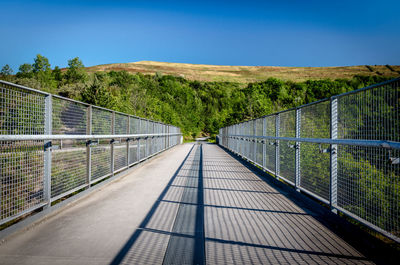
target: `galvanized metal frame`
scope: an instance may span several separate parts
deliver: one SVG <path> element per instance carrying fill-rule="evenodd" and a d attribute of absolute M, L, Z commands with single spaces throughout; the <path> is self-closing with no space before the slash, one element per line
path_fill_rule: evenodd
<path fill-rule="evenodd" d="M 262 160 L 262 167 L 265 168 L 266 166 L 266 147 L 265 140 L 263 140 L 263 144 L 262 148 L 263 146 L 262 155 L 263 159 Z M 263 120 L 263 136 L 266 136 L 267 131 L 266 124 L 267 126 L 266 117 L 262 118 Z"/>
<path fill-rule="evenodd" d="M 300 190 L 298 189 L 301 185 L 301 177 L 300 162 L 301 164 L 300 155 L 300 142 L 296 142 L 295 147 L 295 184 L 296 190 Z M 298 108 L 296 110 L 296 138 L 300 138 L 301 136 L 301 110 L 302 109 Z"/>
<path fill-rule="evenodd" d="M 47 203 L 46 207 L 50 207 L 51 205 L 51 172 L 52 166 L 51 161 L 52 163 L 51 148 L 51 142 L 48 138 L 44 143 L 44 164 L 43 162 L 44 168 L 44 199 Z M 44 120 L 45 124 L 45 128 L 44 132 L 47 134 L 51 134 L 52 132 L 52 95 L 48 94 L 50 95 L 46 95 L 45 102 L 45 116 Z"/>
<path fill-rule="evenodd" d="M 218 137 L 220 144 L 246 160 L 261 167 L 266 171 L 294 186 L 297 190 L 305 193 L 330 206 L 333 212 L 339 211 L 344 214 L 362 223 L 372 229 L 392 239 L 397 242 L 400 242 L 400 238 L 379 226 L 366 220 L 354 213 L 340 206 L 338 202 L 338 147 L 343 146 L 377 148 L 376 155 L 381 157 L 385 152 L 385 150 L 400 150 L 400 141 L 391 141 L 391 138 L 386 140 L 377 138 L 340 139 L 338 136 L 339 125 L 339 99 L 347 96 L 382 87 L 389 89 L 395 89 L 399 87 L 400 78 L 392 80 L 332 97 L 328 99 L 324 99 L 295 108 L 264 116 L 260 118 L 249 120 L 220 129 Z M 320 152 L 329 153 L 329 198 L 327 199 L 322 197 L 318 194 L 309 190 L 301 185 L 302 173 L 300 170 L 301 156 L 301 143 L 306 143 L 325 144 L 329 145 L 329 149 L 322 149 L 320 145 Z M 305 107 L 322 103 L 329 101 L 330 107 L 330 136 L 326 138 L 301 138 L 301 110 Z M 287 142 L 290 141 L 296 142 L 295 149 L 295 182 L 293 183 L 284 176 L 280 176 L 280 154 L 279 145 L 281 141 Z M 280 137 L 280 125 L 281 113 L 296 110 L 296 132 L 295 137 Z M 271 144 L 272 139 L 275 146 L 275 172 L 272 172 L 266 165 L 266 157 L 265 152 L 267 144 Z M 263 160 L 262 165 L 258 164 L 255 156 L 253 160 L 249 155 L 253 151 L 256 153 L 257 148 L 255 144 L 252 151 L 247 149 L 251 141 L 263 143 Z M 263 119 L 263 136 L 248 133 L 248 124 L 254 123 L 259 119 Z M 265 119 L 268 117 L 275 117 L 275 136 L 266 135 L 266 124 Z M 400 164 L 392 163 L 391 170 Z M 398 109 L 394 109 L 395 113 L 399 114 Z"/>
<path fill-rule="evenodd" d="M 279 142 L 280 136 L 279 138 L 280 130 L 280 115 L 279 112 L 276 116 L 276 123 L 275 125 L 276 129 L 275 154 L 275 175 L 278 177 L 280 174 L 280 152 L 279 148 L 280 140 Z M 267 136 L 266 137 L 267 139 Z"/>
<path fill-rule="evenodd" d="M 91 173 L 92 175 L 91 166 L 91 144 L 87 143 L 86 145 L 87 151 L 86 149 L 87 158 L 87 162 L 86 160 L 87 166 L 86 164 L 87 172 L 87 183 L 90 188 L 91 182 Z M 90 106 L 88 106 L 86 130 L 86 134 L 89 135 L 93 134 L 92 133 L 92 107 Z"/>
<path fill-rule="evenodd" d="M 330 205 L 332 210 L 336 213 L 337 201 L 337 169 L 338 165 L 337 156 L 337 144 L 331 144 L 330 147 Z M 338 135 L 338 101 L 336 97 L 331 98 L 331 113 L 330 122 L 331 120 L 330 131 L 331 139 L 337 139 Z"/>
<path fill-rule="evenodd" d="M 38 95 L 43 98 L 44 104 L 42 117 L 44 130 L 41 134 L 4 134 L 0 135 L 0 140 L 14 144 L 25 141 L 43 142 L 43 161 L 40 163 L 44 166 L 42 172 L 43 197 L 42 201 L 15 213 L 9 216 L 0 217 L 0 225 L 11 221 L 21 216 L 41 208 L 49 208 L 54 202 L 58 203 L 59 199 L 85 189 L 98 182 L 130 167 L 178 144 L 178 141 L 169 142 L 171 137 L 175 137 L 181 134 L 178 129 L 174 126 L 152 121 L 134 116 L 92 105 L 33 89 L 0 80 L 0 86 L 3 85 L 7 89 L 21 91 L 27 91 L 33 95 Z M 65 149 L 65 153 L 76 150 L 85 150 L 86 155 L 84 163 L 85 167 L 85 179 L 84 184 L 63 190 L 58 194 L 52 196 L 52 167 L 57 166 L 52 164 L 52 149 L 58 149 L 63 150 L 63 140 L 69 140 L 69 144 L 79 140 L 86 140 L 86 146 L 78 146 Z M 57 98 L 58 100 L 72 102 L 84 107 L 86 121 L 84 124 L 86 134 L 54 134 L 53 121 L 53 111 L 53 98 Z M 92 170 L 95 162 L 92 158 L 92 145 L 102 139 L 110 141 L 111 157 L 110 174 L 106 174 L 100 177 L 92 179 Z M 111 134 L 93 134 L 93 108 L 107 112 L 112 113 L 111 128 Z M 117 170 L 114 170 L 114 141 L 122 140 L 126 141 L 126 165 Z M 115 114 L 127 116 L 127 128 L 123 130 L 125 134 L 115 134 L 116 131 Z M 154 140 L 148 143 L 154 145 L 148 154 L 140 159 L 140 139 L 146 139 L 150 137 Z M 130 154 L 129 150 L 130 144 L 130 140 L 136 140 L 138 160 L 130 165 Z M 130 122 L 132 118 L 138 119 L 139 132 L 135 133 L 131 130 Z M 141 133 L 140 128 L 143 122 L 148 125 L 147 129 L 145 133 Z M 60 141 L 60 146 L 53 146 L 53 141 Z M 161 139 L 165 139 L 165 144 L 164 149 L 161 145 Z M 17 126 L 23 126 L 24 124 L 18 121 Z M 153 130 L 149 133 L 150 126 L 153 126 Z M 174 129 L 174 133 L 170 133 L 170 129 Z M 2 190 L 2 185 L 0 182 L 0 193 Z"/>

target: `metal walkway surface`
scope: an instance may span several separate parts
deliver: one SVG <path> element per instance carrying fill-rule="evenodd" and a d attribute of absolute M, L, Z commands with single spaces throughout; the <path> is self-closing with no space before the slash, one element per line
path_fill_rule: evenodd
<path fill-rule="evenodd" d="M 294 202 L 281 190 L 259 176 L 251 169 L 218 146 L 210 144 L 186 144 L 175 147 L 161 154 L 141 167 L 133 170 L 129 174 L 110 183 L 28 229 L 13 235 L 0 245 L 0 264 L 373 264 L 370 260 L 320 222 L 318 218 L 318 211 L 312 211 Z"/>

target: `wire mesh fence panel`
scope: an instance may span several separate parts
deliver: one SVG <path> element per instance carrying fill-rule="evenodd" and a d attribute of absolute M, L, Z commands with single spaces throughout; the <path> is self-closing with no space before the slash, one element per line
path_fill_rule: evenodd
<path fill-rule="evenodd" d="M 165 149 L 166 141 L 165 142 L 166 138 L 164 135 L 161 139 L 161 148 L 160 148 L 161 150 Z M 168 128 L 164 125 L 162 125 L 161 130 L 161 131 L 163 134 L 167 133 L 166 128 Z"/>
<path fill-rule="evenodd" d="M 114 146 L 114 171 L 120 170 L 122 168 L 127 166 L 127 147 L 126 142 L 122 141 L 118 143 L 115 143 Z"/>
<path fill-rule="evenodd" d="M 158 143 L 157 142 L 157 147 L 156 151 L 158 152 L 162 150 L 163 137 L 157 137 Z M 158 124 L 157 133 L 159 134 L 163 133 L 163 129 L 161 124 Z"/>
<path fill-rule="evenodd" d="M 63 134 L 82 135 L 86 134 L 87 128 L 87 111 L 88 107 L 86 105 L 71 101 L 55 97 L 53 97 L 52 102 L 52 134 Z"/>
<path fill-rule="evenodd" d="M 101 140 L 98 145 L 91 147 L 91 179 L 94 180 L 110 174 L 111 172 L 111 147 L 109 143 L 109 140 Z"/>
<path fill-rule="evenodd" d="M 81 139 L 83 135 L 90 133 L 90 126 L 92 135 L 133 134 L 156 132 L 166 132 L 166 125 L 133 117 L 102 108 L 71 100 L 47 93 L 0 81 L 0 135 L 4 137 L 0 143 L 0 224 L 6 223 L 22 215 L 30 212 L 51 202 L 87 186 L 90 179 L 94 181 L 111 175 L 111 167 L 112 161 L 110 139 Z M 114 166 L 116 170 L 127 166 L 128 152 L 131 164 L 138 160 L 138 140 L 132 140 L 129 150 L 126 143 L 115 144 L 114 161 Z M 166 137 L 158 137 L 150 140 L 141 139 L 142 146 L 140 152 L 142 158 L 165 148 Z M 54 135 L 44 141 L 39 139 L 39 135 Z M 172 136 L 171 146 L 178 143 L 178 136 Z M 48 180 L 50 182 L 49 199 L 45 188 Z M 61 135 L 69 135 L 61 140 L 56 140 Z M 175 127 L 170 126 L 176 132 L 180 131 Z M 91 171 L 91 177 L 86 175 Z M 90 150 L 90 156 L 86 153 Z M 89 118 L 91 123 L 89 128 Z M 86 160 L 91 157 L 90 161 Z"/>
<path fill-rule="evenodd" d="M 146 156 L 146 140 L 144 139 L 140 139 L 139 144 L 140 142 L 140 160 L 144 159 Z"/>
<path fill-rule="evenodd" d="M 327 150 L 329 149 L 329 145 L 325 144 L 320 145 L 313 143 L 301 143 L 300 161 L 301 161 L 300 167 L 301 177 L 300 184 L 299 186 L 329 201 L 330 173 L 330 153 L 321 153 L 320 148 Z"/>
<path fill-rule="evenodd" d="M 130 118 L 126 115 L 121 114 L 119 113 L 115 113 L 114 132 L 116 134 L 127 134 L 128 132 L 128 118 Z"/>
<path fill-rule="evenodd" d="M 0 84 L 0 135 L 9 135 L 26 134 L 33 135 L 44 134 L 45 100 L 45 96 L 43 95 L 28 91 L 23 90 L 15 87 Z"/>
<path fill-rule="evenodd" d="M 130 134 L 139 134 L 140 132 L 139 128 L 140 122 L 140 120 L 139 119 L 134 117 L 130 117 Z"/>
<path fill-rule="evenodd" d="M 157 152 L 158 152 L 159 148 L 160 137 L 159 139 L 159 137 L 155 137 L 154 140 L 154 145 L 153 154 Z M 155 126 L 154 133 L 157 133 L 158 135 L 159 131 L 159 127 L 158 125 L 160 124 L 156 123 Z"/>
<path fill-rule="evenodd" d="M 156 142 L 156 138 L 154 137 L 149 137 L 149 145 L 148 143 L 149 147 L 149 153 L 147 154 L 152 155 L 154 153 L 155 149 Z M 152 122 L 150 124 L 150 133 L 153 134 L 155 133 L 156 124 Z"/>
<path fill-rule="evenodd" d="M 169 136 L 168 138 L 169 146 L 170 148 L 173 144 L 173 140 L 172 136 Z M 169 126 L 168 130 L 170 133 L 174 133 L 174 129 L 173 126 Z"/>
<path fill-rule="evenodd" d="M 330 154 L 328 151 L 330 147 L 329 145 L 321 145 L 313 143 L 300 143 L 300 171 L 301 177 L 299 186 L 329 201 L 330 169 Z M 331 106 L 330 101 L 324 101 L 319 103 L 306 106 L 301 108 L 301 123 L 300 137 L 305 138 L 330 138 L 330 124 Z"/>
<path fill-rule="evenodd" d="M 44 160 L 43 141 L 20 141 L 16 142 L 4 141 L 0 141 L 0 177 L 1 181 L 0 185 L 0 221 L 6 220 L 42 203 L 44 199 L 43 192 L 44 184 L 43 162 Z"/>
<path fill-rule="evenodd" d="M 326 101 L 320 102 L 319 103 L 306 106 L 301 108 L 301 127 L 300 134 L 301 138 L 330 138 L 330 117 L 331 113 L 330 104 L 330 100 Z"/>
<path fill-rule="evenodd" d="M 256 150 L 256 155 L 255 162 L 259 164 L 259 165 L 263 165 L 263 144 L 260 140 L 262 139 L 257 139 Z M 264 135 L 263 134 L 263 126 L 264 120 L 265 119 L 261 118 L 256 120 L 255 119 L 256 127 L 255 135 L 260 136 Z"/>
<path fill-rule="evenodd" d="M 270 172 L 275 173 L 276 171 L 276 153 L 275 140 L 270 140 L 266 139 L 266 149 L 265 153 L 266 161 L 266 167 Z M 265 119 L 266 125 L 266 136 L 273 136 L 273 138 L 276 134 L 276 119 L 275 115 L 271 116 L 267 116 Z"/>
<path fill-rule="evenodd" d="M 251 151 L 251 149 L 252 145 L 250 141 L 251 139 L 252 138 L 248 138 L 245 145 L 246 145 L 246 155 L 245 155 L 247 159 L 251 159 L 250 155 Z M 245 123 L 246 132 L 246 135 L 250 135 L 249 136 L 253 135 L 252 131 L 252 127 L 250 123 L 250 122 L 251 121 Z"/>
<path fill-rule="evenodd" d="M 338 97 L 338 138 L 345 139 L 385 140 L 395 141 L 400 142 L 400 104 L 399 100 L 400 96 L 400 80 L 389 84 L 362 91 L 352 94 Z"/>
<path fill-rule="evenodd" d="M 400 156 L 399 150 L 390 150 L 378 148 L 355 146 L 338 146 L 338 206 L 399 237 L 400 233 L 400 169 L 399 164 L 394 163 Z M 346 139 L 372 139 L 377 140 L 400 141 L 400 87 L 398 81 L 390 84 L 348 95 L 338 98 L 338 137 Z"/>
<path fill-rule="evenodd" d="M 337 200 L 338 206 L 383 229 L 400 238 L 400 169 L 398 164 L 392 164 L 388 161 L 390 157 L 400 157 L 400 150 L 387 150 L 379 148 L 352 146 L 338 146 L 338 196 Z"/>
<path fill-rule="evenodd" d="M 92 134 L 95 135 L 111 135 L 112 133 L 112 112 L 110 111 L 94 107 L 92 109 Z"/>
<path fill-rule="evenodd" d="M 131 140 L 129 147 L 130 156 L 129 157 L 129 164 L 132 164 L 138 161 L 138 149 L 137 151 L 138 145 L 138 141 L 136 140 L 132 141 Z"/>
<path fill-rule="evenodd" d="M 281 140 L 279 144 L 280 164 L 280 176 L 294 183 L 295 181 L 295 142 Z M 279 137 L 295 137 L 296 123 L 296 110 L 286 111 L 287 112 L 280 113 L 280 126 Z"/>
<path fill-rule="evenodd" d="M 328 100 L 300 107 L 296 110 L 292 110 L 265 117 L 266 132 L 265 157 L 266 169 L 273 172 L 278 171 L 280 176 L 298 185 L 304 190 L 314 194 L 316 198 L 324 202 L 330 202 L 331 206 L 345 213 L 372 228 L 400 242 L 400 120 L 400 78 L 391 81 L 332 97 Z M 257 151 L 256 162 L 259 161 L 258 151 L 259 145 L 253 145 L 246 139 L 251 138 L 252 133 L 249 127 L 250 122 L 244 122 L 229 127 L 221 128 L 219 137 L 222 141 L 222 145 L 228 144 L 228 149 L 237 150 L 240 155 L 250 158 L 252 152 Z M 297 144 L 284 138 L 296 138 L 296 122 L 299 129 Z M 279 133 L 275 133 L 275 121 L 278 121 Z M 275 169 L 275 163 L 279 161 L 280 170 Z M 295 160 L 295 154 L 299 155 L 299 160 Z M 277 137 L 276 139 L 268 139 L 268 136 Z M 256 133 L 258 136 L 258 124 L 256 124 Z M 279 158 L 275 160 L 275 154 L 279 154 Z M 277 141 L 280 147 L 275 150 Z M 301 120 L 296 120 L 297 113 Z M 242 135 L 237 140 L 235 135 Z M 296 172 L 299 178 L 295 181 Z"/>
<path fill-rule="evenodd" d="M 148 121 L 146 120 L 141 120 L 140 123 L 140 133 L 142 134 L 146 134 L 148 131 Z"/>
<path fill-rule="evenodd" d="M 51 194 L 52 198 L 72 190 L 80 186 L 85 184 L 87 182 L 86 171 L 86 145 L 84 141 L 68 140 L 70 141 L 63 141 L 63 148 L 58 150 L 53 150 L 52 153 L 51 185 Z M 59 144 L 57 140 L 53 144 Z"/>
<path fill-rule="evenodd" d="M 246 156 L 247 156 L 247 143 L 246 138 L 241 138 L 241 147 L 242 149 L 240 154 Z M 246 123 L 244 123 L 240 126 L 242 127 L 241 130 L 243 135 L 244 135 L 248 134 L 247 127 L 246 128 Z"/>

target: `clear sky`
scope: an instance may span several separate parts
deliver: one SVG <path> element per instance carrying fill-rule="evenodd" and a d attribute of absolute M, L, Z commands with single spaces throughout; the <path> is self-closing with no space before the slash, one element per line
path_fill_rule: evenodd
<path fill-rule="evenodd" d="M 280 0 L 212 1 L 206 0 L 190 1 L 114 0 L 46 1 L 0 0 L 0 67 L 6 64 L 11 65 L 15 73 L 21 63 L 32 63 L 35 55 L 39 53 L 49 58 L 52 66 L 66 67 L 68 59 L 79 56 L 86 66 L 101 64 L 131 62 L 143 60 L 205 64 L 232 65 L 307 66 L 331 66 L 377 64 L 400 64 L 400 1 L 390 0 L 371 1 L 347 0 L 312 0 L 308 1 Z"/>

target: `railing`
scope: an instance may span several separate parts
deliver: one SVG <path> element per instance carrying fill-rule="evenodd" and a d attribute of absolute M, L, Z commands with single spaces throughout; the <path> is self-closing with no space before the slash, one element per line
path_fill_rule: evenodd
<path fill-rule="evenodd" d="M 54 202 L 66 196 L 88 187 L 181 142 L 180 128 L 95 106 L 6 82 L 0 80 L 0 163 L 1 167 L 0 200 L 0 225 L 42 207 L 49 207 Z"/>
<path fill-rule="evenodd" d="M 306 193 L 331 206 L 332 210 L 341 212 L 400 243 L 400 79 L 395 79 L 390 81 L 336 96 L 299 107 L 219 129 L 219 144 L 239 155 L 293 186 L 298 190 Z"/>

